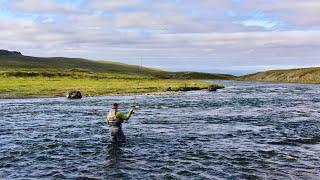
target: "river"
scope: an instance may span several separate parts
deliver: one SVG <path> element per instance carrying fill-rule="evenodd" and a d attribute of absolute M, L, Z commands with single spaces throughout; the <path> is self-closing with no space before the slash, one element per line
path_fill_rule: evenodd
<path fill-rule="evenodd" d="M 105 118 L 111 103 L 119 102 L 121 111 L 126 111 L 131 105 L 133 96 L 110 96 L 85 98 L 81 100 L 68 100 L 64 98 L 53 98 L 0 100 L 0 178 L 11 179 L 24 179 L 29 178 L 44 179 L 59 178 L 126 179 L 319 179 L 320 175 L 320 86 L 315 85 L 282 84 L 218 81 L 227 87 L 217 92 L 197 91 L 188 92 L 171 95 L 161 95 L 137 96 L 138 108 L 137 112 L 131 120 L 123 125 L 127 139 L 126 143 L 120 146 L 111 145 L 108 136 L 108 128 L 105 122 Z"/>

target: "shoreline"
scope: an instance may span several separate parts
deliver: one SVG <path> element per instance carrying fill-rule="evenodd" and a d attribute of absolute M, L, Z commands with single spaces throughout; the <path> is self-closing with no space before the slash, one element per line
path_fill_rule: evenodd
<path fill-rule="evenodd" d="M 167 91 L 165 92 L 156 92 L 138 93 L 125 93 L 113 94 L 115 93 L 110 94 L 96 95 L 83 95 L 83 98 L 97 97 L 108 96 L 135 96 L 133 95 L 142 96 L 162 96 L 171 95 L 175 95 L 188 91 Z M 6 94 L 0 94 L 0 100 L 21 99 L 34 99 L 49 98 L 47 99 L 56 98 L 66 98 L 67 100 L 66 96 L 57 96 L 59 95 L 53 96 L 21 96 Z M 200 90 L 191 90 L 194 91 L 202 91 Z M 203 92 L 206 89 L 202 89 Z M 74 99 L 69 99 L 72 100 Z"/>
<path fill-rule="evenodd" d="M 295 85 L 293 84 L 300 85 L 320 85 L 320 83 L 303 82 L 289 82 L 273 81 L 268 81 L 264 80 L 266 81 L 250 80 L 234 79 L 230 81 L 241 82 L 257 83 L 262 83 L 277 84 L 282 84 Z"/>

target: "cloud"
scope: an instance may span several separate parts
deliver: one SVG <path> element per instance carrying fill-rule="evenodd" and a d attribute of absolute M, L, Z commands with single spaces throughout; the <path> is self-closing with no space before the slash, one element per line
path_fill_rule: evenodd
<path fill-rule="evenodd" d="M 124 13 L 118 14 L 114 16 L 114 22 L 117 27 L 128 28 L 135 28 L 133 29 L 141 28 L 147 30 L 173 31 L 184 32 L 197 31 L 201 31 L 209 29 L 201 20 L 194 16 L 173 12 L 168 13 L 158 14 L 147 12 L 131 12 L 129 13 Z"/>
<path fill-rule="evenodd" d="M 103 49 L 112 49 L 114 54 L 118 56 L 124 56 L 134 55 L 135 53 L 142 54 L 146 56 L 161 57 L 165 56 L 174 57 L 178 59 L 185 57 L 191 57 L 195 59 L 199 57 L 207 59 L 228 59 L 237 59 L 241 60 L 245 59 L 268 60 L 286 58 L 290 57 L 294 59 L 303 58 L 314 58 L 319 55 L 316 48 L 320 46 L 320 31 L 291 31 L 269 32 L 240 32 L 236 33 L 232 32 L 226 33 L 221 32 L 209 33 L 147 33 L 132 31 L 113 30 L 89 29 L 79 29 L 77 25 L 65 26 L 64 27 L 57 24 L 48 24 L 30 21 L 31 20 L 21 20 L 13 22 L 2 22 L 0 26 L 2 30 L 0 36 L 2 42 L 8 42 L 28 44 L 32 47 L 39 47 L 50 53 L 50 49 L 59 50 L 63 51 L 67 47 L 80 51 L 85 48 L 89 49 L 93 52 Z M 126 50 L 128 53 L 123 54 Z"/>
<path fill-rule="evenodd" d="M 231 3 L 225 3 L 228 1 L 201 1 L 201 3 L 196 3 L 198 1 L 188 0 L 186 4 L 184 1 L 162 1 L 161 3 L 158 1 L 140 1 L 136 1 L 129 3 L 125 3 L 126 7 L 130 7 L 130 10 L 126 10 L 108 11 L 114 9 L 102 6 L 106 2 L 100 1 L 89 1 L 88 6 L 96 6 L 104 12 L 99 14 L 99 23 L 96 19 L 92 21 L 85 21 L 92 15 L 85 14 L 75 17 L 81 24 L 90 24 L 92 22 L 99 24 L 102 22 L 109 27 L 149 32 L 167 32 L 182 33 L 201 32 L 224 31 L 229 31 L 254 30 L 259 29 L 259 27 L 246 27 L 235 23 L 231 23 L 234 19 L 228 15 L 217 11 L 221 6 L 220 11 L 226 12 Z M 194 8 L 189 8 L 194 6 Z"/>
<path fill-rule="evenodd" d="M 108 1 L 100 0 L 93 0 L 88 2 L 89 6 L 94 7 L 92 8 L 103 9 L 111 10 L 115 9 L 128 7 L 142 3 L 142 0 L 106 0 Z"/>
<path fill-rule="evenodd" d="M 297 25 L 302 25 L 306 26 L 310 25 L 320 27 L 320 1 L 316 0 L 300 1 L 302 0 L 292 0 L 270 1 L 258 0 L 254 4 L 248 1 L 242 4 L 242 8 L 249 10 L 260 10 L 266 13 L 271 17 L 281 19 L 282 21 Z"/>
<path fill-rule="evenodd" d="M 0 12 L 0 48 L 19 50 L 28 55 L 41 56 L 61 56 L 84 57 L 96 59 L 117 59 L 125 62 L 134 63 L 138 57 L 143 57 L 147 65 L 154 66 L 166 66 L 172 69 L 203 70 L 207 71 L 225 68 L 234 71 L 238 68 L 243 71 L 246 67 L 251 72 L 254 66 L 258 69 L 266 67 L 289 67 L 304 64 L 319 65 L 320 29 L 319 14 L 318 9 L 319 3 L 313 0 L 307 1 L 288 0 L 278 1 L 265 1 L 259 0 L 254 3 L 250 1 L 216 0 L 208 0 L 198 1 L 194 0 L 164 1 L 135 0 L 113 1 L 80 1 L 76 4 L 59 1 L 49 0 L 38 1 L 34 0 L 13 0 L 6 3 L 5 11 Z M 26 14 L 33 16 L 37 18 L 29 18 Z M 293 1 L 297 4 L 289 3 Z"/>
<path fill-rule="evenodd" d="M 59 4 L 53 1 L 47 0 L 40 0 L 42 1 L 36 0 L 13 0 L 8 3 L 8 7 L 13 10 L 18 11 L 33 13 L 35 12 L 40 13 L 71 13 L 79 11 L 74 7 L 70 5 L 64 4 Z"/>

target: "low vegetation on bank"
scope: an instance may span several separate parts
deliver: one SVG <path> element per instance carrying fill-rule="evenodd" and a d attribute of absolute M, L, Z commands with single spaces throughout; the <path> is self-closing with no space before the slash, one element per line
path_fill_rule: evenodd
<path fill-rule="evenodd" d="M 269 82 L 273 82 L 294 83 L 315 84 L 320 84 L 320 67 L 315 67 L 317 68 L 304 68 L 296 69 L 278 70 L 274 70 L 252 74 L 247 75 L 237 78 L 237 80 L 254 81 Z"/>
<path fill-rule="evenodd" d="M 102 73 L 98 74 L 82 73 L 77 72 L 75 73 L 65 73 L 57 72 L 56 74 L 52 72 L 24 72 L 0 72 L 0 94 L 3 98 L 22 97 L 46 97 L 65 96 L 67 91 L 76 90 L 80 90 L 85 96 L 89 96 L 119 94 L 143 93 L 176 91 L 183 91 L 207 89 L 209 84 L 205 82 L 194 80 L 168 79 L 164 79 L 142 76 L 127 75 L 114 73 Z"/>

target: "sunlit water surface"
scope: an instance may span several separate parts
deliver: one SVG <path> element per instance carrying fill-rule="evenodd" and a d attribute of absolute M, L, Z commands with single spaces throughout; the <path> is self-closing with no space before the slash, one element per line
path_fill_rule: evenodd
<path fill-rule="evenodd" d="M 138 96 L 138 111 L 130 121 L 124 125 L 124 131 L 127 137 L 127 143 L 117 147 L 110 144 L 108 137 L 108 130 L 105 119 L 109 106 L 112 102 L 118 102 L 125 112 L 131 105 L 133 96 L 109 97 L 99 97 L 85 98 L 81 100 L 68 100 L 64 98 L 42 99 L 0 100 L 0 178 L 12 179 L 21 178 L 71 178 L 115 179 L 119 178 L 130 179 L 158 179 L 162 178 L 197 179 L 319 179 L 320 173 L 320 85 L 275 84 L 222 81 L 226 88 L 217 92 L 198 91 L 164 96 Z"/>

